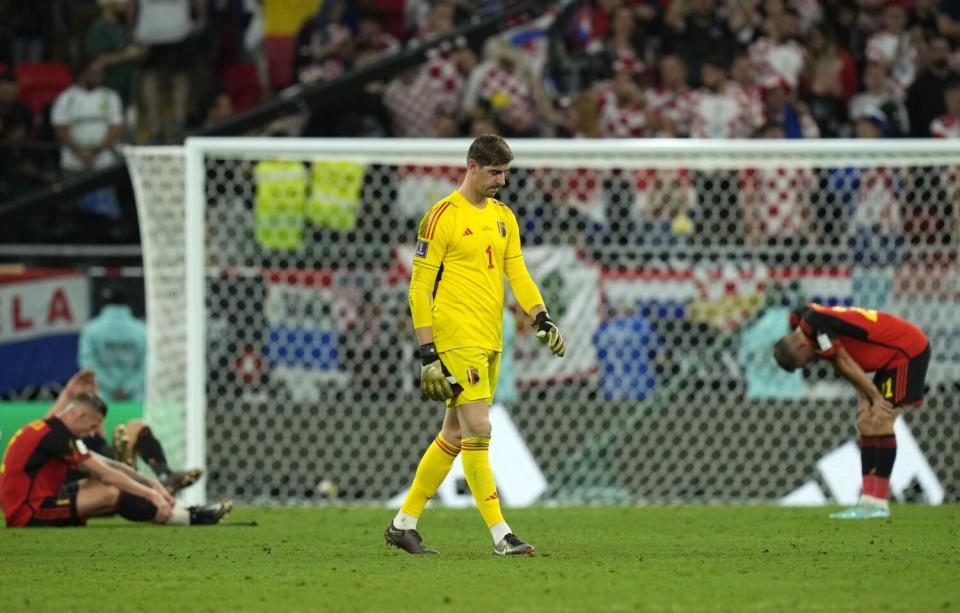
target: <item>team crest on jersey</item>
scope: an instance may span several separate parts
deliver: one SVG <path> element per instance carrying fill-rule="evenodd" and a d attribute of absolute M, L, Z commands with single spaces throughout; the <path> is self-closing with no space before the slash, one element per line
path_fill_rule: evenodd
<path fill-rule="evenodd" d="M 500 234 L 502 237 L 506 237 L 506 229 L 505 225 L 503 221 L 498 221 L 497 223 L 499 230 Z"/>
<path fill-rule="evenodd" d="M 479 374 L 479 370 L 475 367 L 469 367 L 466 372 L 467 376 L 467 380 L 469 384 L 474 385 L 478 384 L 480 379 Z"/>
<path fill-rule="evenodd" d="M 427 254 L 429 245 L 428 241 L 422 240 L 418 240 L 415 252 L 415 257 L 425 258 Z"/>

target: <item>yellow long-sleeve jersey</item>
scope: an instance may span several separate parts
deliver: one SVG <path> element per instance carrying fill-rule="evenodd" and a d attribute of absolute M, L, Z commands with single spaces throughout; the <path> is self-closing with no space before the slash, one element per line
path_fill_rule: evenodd
<path fill-rule="evenodd" d="M 415 329 L 432 325 L 434 342 L 439 352 L 462 347 L 479 347 L 495 351 L 502 351 L 502 329 L 505 275 L 521 307 L 528 313 L 533 306 L 544 303 L 540 293 L 526 268 L 521 249 L 519 227 L 513 212 L 504 204 L 489 197 L 483 209 L 473 205 L 455 190 L 451 195 L 434 204 L 420 223 L 409 292 L 409 300 Z"/>

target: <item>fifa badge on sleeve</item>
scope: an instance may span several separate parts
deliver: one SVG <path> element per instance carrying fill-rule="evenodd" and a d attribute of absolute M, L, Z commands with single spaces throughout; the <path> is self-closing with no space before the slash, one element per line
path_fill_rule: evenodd
<path fill-rule="evenodd" d="M 418 240 L 417 246 L 415 252 L 415 257 L 425 258 L 427 254 L 429 243 L 424 240 Z"/>

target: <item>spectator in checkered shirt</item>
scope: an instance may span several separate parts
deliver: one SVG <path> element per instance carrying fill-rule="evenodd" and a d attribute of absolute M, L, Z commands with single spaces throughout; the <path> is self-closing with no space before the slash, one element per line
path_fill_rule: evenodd
<path fill-rule="evenodd" d="M 400 137 L 436 137 L 447 131 L 451 120 L 456 122 L 461 115 L 465 74 L 464 69 L 475 61 L 471 52 L 467 49 L 451 54 L 437 54 L 429 59 L 423 66 L 404 71 L 388 83 L 383 94 L 383 103 L 390 113 L 393 135 Z"/>
<path fill-rule="evenodd" d="M 408 137 L 437 137 L 449 134 L 451 125 L 456 125 L 464 112 L 463 99 L 466 78 L 474 68 L 477 60 L 473 52 L 467 46 L 458 46 L 451 49 L 433 49 L 429 51 L 427 60 L 422 66 L 405 71 L 390 81 L 383 94 L 383 103 L 391 115 L 393 136 Z M 441 36 L 454 28 L 454 7 L 448 2 L 437 2 L 433 6 L 425 27 L 419 32 L 420 36 Z"/>
<path fill-rule="evenodd" d="M 494 38 L 488 40 L 485 54 L 487 59 L 477 65 L 468 78 L 464 100 L 464 110 L 471 112 L 478 107 L 484 107 L 490 110 L 506 128 L 508 136 L 532 136 L 537 134 L 541 127 L 541 119 L 554 120 L 555 111 L 549 105 L 544 94 L 542 80 L 538 79 L 523 53 L 507 41 Z"/>
<path fill-rule="evenodd" d="M 647 105 L 643 90 L 639 83 L 639 75 L 629 68 L 623 67 L 616 71 L 613 80 L 599 83 L 596 88 L 596 103 L 600 113 L 601 136 L 605 138 L 636 138 L 655 135 L 659 125 L 658 113 Z"/>
<path fill-rule="evenodd" d="M 763 116 L 758 113 L 758 109 L 750 105 L 737 85 L 728 82 L 725 61 L 720 58 L 710 58 L 704 62 L 701 71 L 702 87 L 687 94 L 681 102 L 680 109 L 681 121 L 689 127 L 689 136 L 693 138 L 750 138 L 758 127 L 763 124 Z"/>
<path fill-rule="evenodd" d="M 800 21 L 797 12 L 792 9 L 786 9 L 777 15 L 768 17 L 764 24 L 769 36 L 760 38 L 750 46 L 749 53 L 757 74 L 757 80 L 763 87 L 783 80 L 792 89 L 797 89 L 802 71 L 807 60 L 807 50 L 798 42 Z"/>
<path fill-rule="evenodd" d="M 809 236 L 814 213 L 810 210 L 810 196 L 814 176 L 811 170 L 802 168 L 758 168 L 754 169 L 740 169 L 739 174 L 739 194 L 746 233 L 751 245 L 758 246 L 782 243 L 786 240 L 802 242 Z M 758 133 L 759 138 L 782 139 L 786 137 L 784 125 L 772 122 L 765 125 Z"/>

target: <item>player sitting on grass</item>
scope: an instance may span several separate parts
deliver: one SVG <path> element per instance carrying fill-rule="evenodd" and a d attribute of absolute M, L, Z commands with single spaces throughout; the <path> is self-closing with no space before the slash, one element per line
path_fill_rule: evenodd
<path fill-rule="evenodd" d="M 12 435 L 0 466 L 0 496 L 7 526 L 84 526 L 87 518 L 117 513 L 126 519 L 178 525 L 215 524 L 233 508 L 229 501 L 215 505 L 187 507 L 176 503 L 160 482 L 142 476 L 126 465 L 90 452 L 81 439 L 94 433 L 101 427 L 108 408 L 95 394 L 84 392 L 72 397 L 57 415 L 29 423 Z M 72 468 L 79 469 L 89 477 L 76 481 L 67 481 L 67 473 Z"/>
<path fill-rule="evenodd" d="M 862 486 L 861 496 L 857 506 L 832 514 L 835 519 L 889 518 L 889 484 L 897 449 L 894 422 L 904 409 L 922 404 L 926 373 L 931 353 L 927 337 L 919 327 L 886 312 L 852 307 L 826 307 L 811 303 L 791 315 L 792 332 L 780 339 L 774 347 L 774 357 L 781 368 L 791 372 L 818 358 L 827 359 L 838 372 L 851 382 L 858 393 L 857 424 L 860 434 Z M 875 372 L 872 382 L 865 371 Z"/>
<path fill-rule="evenodd" d="M 151 468 L 159 480 L 171 495 L 175 495 L 183 489 L 197 482 L 204 472 L 198 468 L 181 471 L 174 471 L 169 468 L 162 445 L 154 436 L 148 425 L 143 420 L 135 419 L 115 426 L 112 437 L 112 446 L 105 440 L 105 433 L 102 425 L 93 435 L 82 439 L 88 450 L 110 459 L 123 462 L 131 467 L 136 469 L 136 459 L 138 454 Z M 94 372 L 90 369 L 83 369 L 74 375 L 68 382 L 47 414 L 47 418 L 57 416 L 64 408 L 70 399 L 83 392 L 98 394 L 98 388 Z M 76 480 L 83 477 L 82 473 L 71 471 L 67 480 Z"/>

